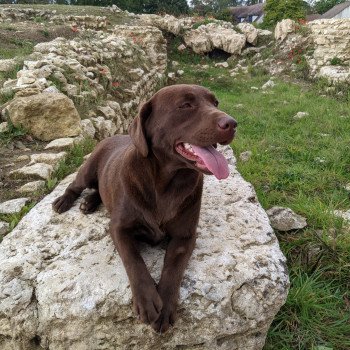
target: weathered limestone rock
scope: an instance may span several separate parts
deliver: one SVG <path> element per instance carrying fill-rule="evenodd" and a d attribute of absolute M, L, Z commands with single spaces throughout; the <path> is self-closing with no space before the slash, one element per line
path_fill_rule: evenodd
<path fill-rule="evenodd" d="M 197 53 L 204 53 L 209 52 L 216 48 L 227 52 L 233 54 L 240 54 L 246 43 L 246 39 L 245 35 L 237 33 L 233 28 L 227 27 L 214 23 L 208 23 L 210 24 L 200 26 L 196 29 L 191 30 L 185 33 L 184 40 L 187 46 L 192 48 L 193 51 Z"/>
<path fill-rule="evenodd" d="M 32 96 L 17 98 L 12 101 L 7 108 L 10 119 L 15 126 L 21 126 L 34 136 L 40 140 L 47 141 L 63 137 L 76 136 L 81 132 L 80 125 L 80 118 L 72 100 L 63 94 L 56 94 L 54 93 L 48 94 L 43 93 Z"/>
<path fill-rule="evenodd" d="M 45 150 L 64 150 L 72 148 L 74 145 L 74 139 L 72 138 L 60 138 L 52 141 L 48 144 L 45 146 Z"/>
<path fill-rule="evenodd" d="M 265 90 L 272 88 L 276 85 L 274 81 L 270 79 L 271 80 L 268 80 L 264 85 L 263 83 L 262 89 Z"/>
<path fill-rule="evenodd" d="M 350 222 L 350 210 L 345 211 L 341 210 L 335 210 L 334 212 L 334 216 L 335 215 L 342 218 L 346 221 Z"/>
<path fill-rule="evenodd" d="M 16 190 L 20 193 L 32 193 L 39 190 L 44 188 L 45 186 L 45 181 L 43 180 L 39 180 L 35 181 L 29 182 L 25 184 L 18 189 Z"/>
<path fill-rule="evenodd" d="M 160 29 L 171 33 L 175 35 L 179 35 L 184 31 L 190 29 L 191 25 L 194 23 L 194 19 L 190 17 L 177 18 L 171 15 L 166 14 L 165 16 L 161 16 L 153 14 L 144 14 L 138 16 L 145 25 L 158 27 Z"/>
<path fill-rule="evenodd" d="M 98 140 L 102 140 L 115 134 L 117 130 L 116 126 L 111 120 L 107 120 L 102 117 L 98 117 L 94 118 L 90 118 L 93 124 L 96 131 L 95 136 Z"/>
<path fill-rule="evenodd" d="M 32 165 L 28 165 L 10 172 L 10 176 L 13 178 L 26 179 L 40 179 L 47 180 L 50 176 L 53 171 L 53 169 L 52 165 L 47 164 L 43 163 L 36 163 Z"/>
<path fill-rule="evenodd" d="M 0 123 L 0 133 L 6 132 L 8 129 L 8 122 L 4 122 Z"/>
<path fill-rule="evenodd" d="M 85 137 L 94 138 L 96 132 L 92 122 L 90 119 L 83 119 L 82 121 L 81 119 L 81 123 L 82 135 Z"/>
<path fill-rule="evenodd" d="M 246 162 L 249 161 L 252 155 L 252 151 L 243 151 L 245 152 L 241 152 L 239 156 L 239 157 L 242 162 Z"/>
<path fill-rule="evenodd" d="M 60 152 L 58 153 L 46 153 L 32 154 L 30 158 L 30 162 L 29 165 L 31 165 L 35 163 L 44 163 L 54 165 L 58 164 L 61 160 L 65 158 L 67 154 L 67 152 Z"/>
<path fill-rule="evenodd" d="M 309 114 L 308 112 L 304 112 L 300 111 L 301 112 L 297 112 L 297 114 L 293 116 L 293 119 L 298 120 L 298 119 L 302 119 L 310 115 Z"/>
<path fill-rule="evenodd" d="M 324 66 L 320 68 L 319 69 L 317 76 L 325 78 L 329 80 L 329 81 L 341 83 L 342 82 L 350 82 L 350 64 L 348 67 L 344 66 Z"/>
<path fill-rule="evenodd" d="M 8 200 L 8 201 L 1 203 L 0 204 L 0 214 L 12 214 L 19 213 L 26 204 L 28 202 L 28 198 L 18 198 L 16 199 Z"/>
<path fill-rule="evenodd" d="M 238 24 L 237 27 L 246 37 L 247 42 L 253 45 L 256 45 L 258 41 L 258 36 L 259 32 L 252 24 L 243 22 Z"/>
<path fill-rule="evenodd" d="M 308 58 L 308 62 L 310 66 L 312 74 L 320 77 L 324 77 L 331 81 L 341 82 L 344 81 L 350 81 L 350 19 L 321 19 L 308 23 L 308 27 L 311 31 L 310 36 L 313 42 L 315 48 L 311 57 Z"/>
<path fill-rule="evenodd" d="M 15 59 L 1 59 L 0 62 L 0 72 L 6 72 L 10 71 L 15 68 L 17 64 L 17 60 Z"/>
<path fill-rule="evenodd" d="M 278 22 L 275 28 L 275 39 L 278 40 L 282 41 L 289 35 L 287 34 L 293 33 L 295 32 L 297 27 L 297 23 L 294 21 L 290 19 L 285 19 L 279 22 Z"/>
<path fill-rule="evenodd" d="M 266 214 L 258 202 L 252 186 L 243 180 L 239 173 L 230 165 L 232 175 L 226 180 L 220 182 L 213 177 L 206 177 L 197 244 L 184 277 L 180 293 L 179 317 L 173 329 L 161 336 L 153 332 L 150 327 L 139 323 L 132 313 L 130 286 L 120 258 L 115 250 L 108 232 L 109 219 L 104 207 L 93 214 L 85 216 L 78 210 L 79 202 L 69 211 L 61 215 L 52 212 L 51 204 L 56 197 L 61 194 L 74 177 L 70 176 L 30 211 L 13 231 L 5 237 L 0 246 L 0 344 L 1 349 L 18 348 L 32 350 L 40 348 L 53 350 L 70 349 L 111 349 L 126 350 L 131 348 L 146 350 L 157 349 L 246 350 L 261 350 L 264 344 L 266 333 L 272 320 L 286 298 L 288 287 L 288 277 L 283 256 Z M 159 280 L 164 253 L 164 246 L 152 247 L 142 245 L 142 253 L 154 279 Z"/>
<path fill-rule="evenodd" d="M 290 208 L 278 207 L 272 207 L 267 211 L 272 227 L 277 230 L 282 231 L 287 231 L 301 229 L 305 228 L 307 225 L 306 219 L 303 217 L 293 212 Z"/>

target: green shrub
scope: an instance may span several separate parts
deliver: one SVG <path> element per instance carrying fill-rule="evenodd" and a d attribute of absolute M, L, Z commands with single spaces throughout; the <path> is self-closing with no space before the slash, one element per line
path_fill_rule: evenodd
<path fill-rule="evenodd" d="M 265 27 L 269 27 L 273 26 L 278 22 L 282 20 L 287 18 L 292 19 L 297 21 L 305 18 L 306 14 L 306 10 L 305 5 L 303 0 L 267 0 L 265 7 L 265 15 L 263 23 Z"/>

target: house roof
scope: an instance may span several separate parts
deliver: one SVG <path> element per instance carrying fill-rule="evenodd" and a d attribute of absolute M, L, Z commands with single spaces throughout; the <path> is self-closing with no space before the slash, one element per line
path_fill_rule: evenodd
<path fill-rule="evenodd" d="M 318 14 L 310 14 L 312 15 L 307 15 L 306 17 L 306 21 L 308 21 L 308 22 L 323 18 L 322 15 Z"/>
<path fill-rule="evenodd" d="M 346 1 L 346 2 L 339 4 L 335 6 L 328 11 L 322 15 L 322 18 L 326 19 L 330 19 L 332 18 L 341 12 L 345 9 L 350 6 L 350 1 Z"/>
<path fill-rule="evenodd" d="M 230 7 L 229 10 L 230 10 L 232 15 L 238 18 L 245 18 L 251 15 L 252 16 L 261 16 L 263 13 L 264 4 L 261 3 L 249 6 Z"/>

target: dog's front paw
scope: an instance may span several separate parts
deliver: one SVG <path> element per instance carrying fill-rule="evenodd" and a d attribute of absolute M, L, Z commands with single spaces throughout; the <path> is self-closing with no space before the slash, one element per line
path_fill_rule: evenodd
<path fill-rule="evenodd" d="M 157 332 L 161 334 L 165 332 L 169 329 L 170 326 L 173 326 L 176 320 L 176 304 L 174 305 L 168 305 L 170 304 L 163 306 L 163 308 L 158 319 L 154 322 L 152 324 L 152 328 Z"/>
<path fill-rule="evenodd" d="M 158 319 L 162 309 L 163 304 L 161 299 L 155 287 L 154 287 L 140 293 L 137 293 L 133 298 L 133 307 L 135 313 L 141 321 L 147 324 L 152 324 Z"/>
<path fill-rule="evenodd" d="M 70 209 L 72 206 L 74 202 L 74 198 L 71 198 L 71 197 L 64 194 L 56 199 L 52 204 L 53 209 L 58 213 L 60 214 Z"/>

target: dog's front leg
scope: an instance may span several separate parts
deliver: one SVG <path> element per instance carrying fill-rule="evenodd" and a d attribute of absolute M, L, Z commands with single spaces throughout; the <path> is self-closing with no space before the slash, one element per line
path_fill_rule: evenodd
<path fill-rule="evenodd" d="M 118 225 L 112 221 L 111 226 L 111 235 L 118 252 L 122 260 L 128 276 L 130 283 L 133 296 L 133 308 L 135 313 L 144 323 L 151 324 L 158 319 L 162 308 L 162 301 L 157 290 L 153 279 L 148 271 L 146 266 L 139 252 L 136 241 L 129 229 L 128 230 L 118 227 Z"/>
<path fill-rule="evenodd" d="M 162 333 L 168 330 L 169 326 L 174 324 L 176 317 L 176 311 L 179 294 L 179 291 L 184 272 L 194 248 L 196 239 L 195 233 L 189 237 L 184 238 L 178 237 L 173 237 L 170 241 L 166 253 L 160 281 L 158 285 L 158 290 L 163 302 L 163 307 L 160 316 L 151 326 L 158 332 Z"/>

